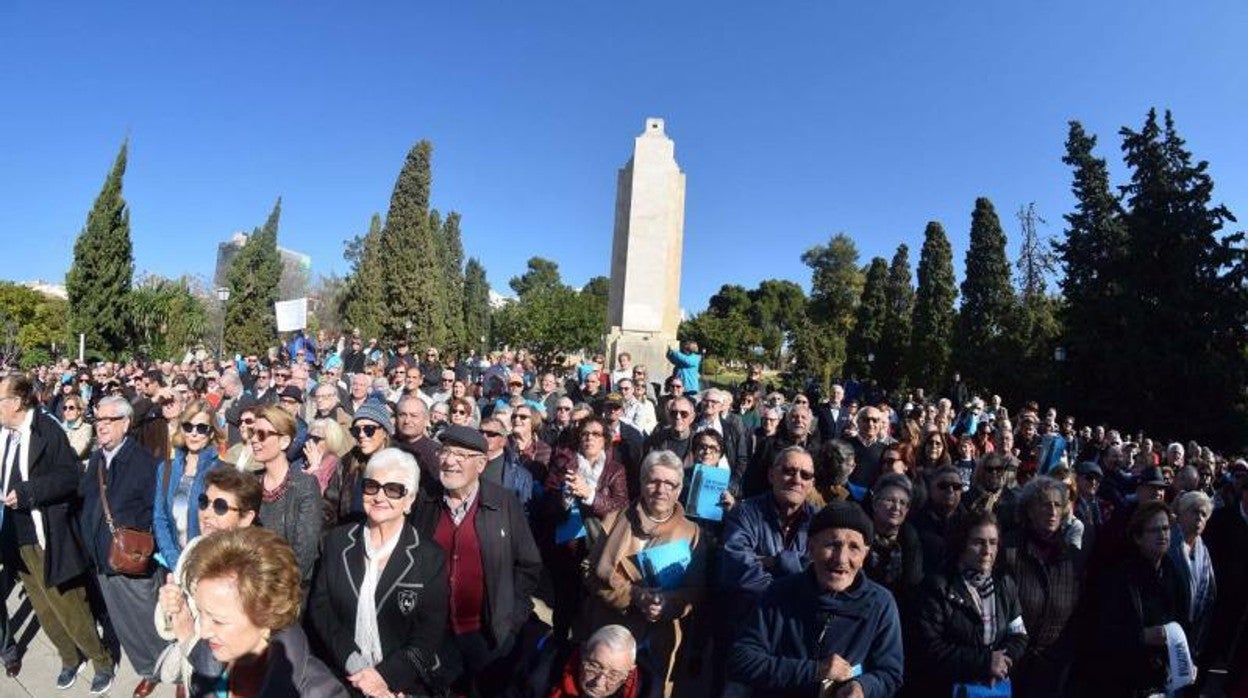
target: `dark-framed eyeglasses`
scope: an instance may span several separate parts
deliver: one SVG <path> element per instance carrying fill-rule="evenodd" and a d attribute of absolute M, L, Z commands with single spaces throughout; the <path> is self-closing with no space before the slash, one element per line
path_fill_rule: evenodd
<path fill-rule="evenodd" d="M 379 491 L 384 493 L 388 499 L 396 500 L 401 499 L 407 495 L 408 490 L 406 485 L 392 482 L 382 483 L 374 479 L 368 478 L 362 480 L 362 489 L 365 496 L 375 496 Z"/>
<path fill-rule="evenodd" d="M 202 436 L 206 436 L 212 432 L 212 425 L 205 423 L 182 422 L 181 424 L 181 428 L 184 433 L 188 435 L 196 433 Z"/>
<path fill-rule="evenodd" d="M 367 425 L 353 425 L 349 430 L 351 434 L 354 438 L 359 439 L 362 435 L 367 438 L 372 438 L 381 428 L 379 425 L 369 424 Z"/>
<path fill-rule="evenodd" d="M 813 480 L 815 476 L 814 472 L 810 470 L 806 470 L 795 466 L 786 466 L 781 471 L 782 475 L 789 477 L 797 477 L 804 481 L 808 482 Z"/>
<path fill-rule="evenodd" d="M 211 506 L 212 512 L 218 516 L 225 516 L 229 511 L 242 512 L 240 507 L 231 506 L 224 498 L 216 498 L 210 500 L 207 494 L 201 493 L 198 498 L 198 507 L 200 511 L 208 510 Z"/>

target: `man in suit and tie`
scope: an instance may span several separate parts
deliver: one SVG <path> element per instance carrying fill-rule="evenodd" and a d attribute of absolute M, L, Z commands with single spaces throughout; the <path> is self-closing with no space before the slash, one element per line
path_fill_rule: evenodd
<path fill-rule="evenodd" d="M 59 689 L 68 689 L 75 681 L 84 657 L 93 661 L 95 676 L 90 689 L 95 695 L 110 689 L 114 672 L 113 661 L 98 635 L 85 590 L 87 563 L 71 531 L 70 508 L 75 498 L 81 465 L 57 421 L 36 409 L 32 384 L 24 375 L 12 374 L 0 380 L 0 442 L 3 507 L 0 511 L 0 553 L 6 570 L 16 570 L 40 624 L 60 656 L 62 668 L 56 682 Z M 6 655 L 6 668 L 11 677 L 21 670 L 19 657 Z"/>
<path fill-rule="evenodd" d="M 848 407 L 844 405 L 845 390 L 840 384 L 834 384 L 829 398 L 826 402 L 819 405 L 816 417 L 820 436 L 826 440 L 840 438 L 846 427 L 851 423 L 851 419 Z"/>

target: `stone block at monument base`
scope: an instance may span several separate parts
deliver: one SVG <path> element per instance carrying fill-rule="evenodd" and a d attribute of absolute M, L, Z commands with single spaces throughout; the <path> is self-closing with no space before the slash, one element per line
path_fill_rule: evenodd
<path fill-rule="evenodd" d="M 621 353 L 628 353 L 632 358 L 633 366 L 644 365 L 647 369 L 648 382 L 661 384 L 672 372 L 672 367 L 666 357 L 667 350 L 678 346 L 674 333 L 622 330 L 618 327 L 612 327 L 605 339 L 607 356 L 611 365 L 615 366 L 615 358 Z"/>

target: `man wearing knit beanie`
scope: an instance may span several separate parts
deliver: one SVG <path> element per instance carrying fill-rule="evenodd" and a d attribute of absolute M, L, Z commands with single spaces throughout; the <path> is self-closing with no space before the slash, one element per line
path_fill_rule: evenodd
<path fill-rule="evenodd" d="M 741 626 L 729 657 L 729 684 L 724 695 L 781 696 L 804 694 L 852 698 L 893 696 L 900 687 L 904 660 L 899 614 L 891 592 L 866 577 L 862 570 L 874 534 L 872 522 L 860 506 L 852 502 L 834 501 L 815 514 L 810 523 L 807 552 L 811 562 L 806 573 L 776 580 Z"/>

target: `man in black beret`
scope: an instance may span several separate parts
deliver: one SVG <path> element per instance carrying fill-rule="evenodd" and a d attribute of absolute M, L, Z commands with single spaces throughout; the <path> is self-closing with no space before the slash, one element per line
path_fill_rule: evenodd
<path fill-rule="evenodd" d="M 809 526 L 808 553 L 811 563 L 805 573 L 776 580 L 741 626 L 730 654 L 728 695 L 776 696 L 801 694 L 835 696 L 842 698 L 892 696 L 901 685 L 903 662 L 901 624 L 891 592 L 867 578 L 861 570 L 874 536 L 872 521 L 856 503 L 835 501 L 816 513 Z"/>

